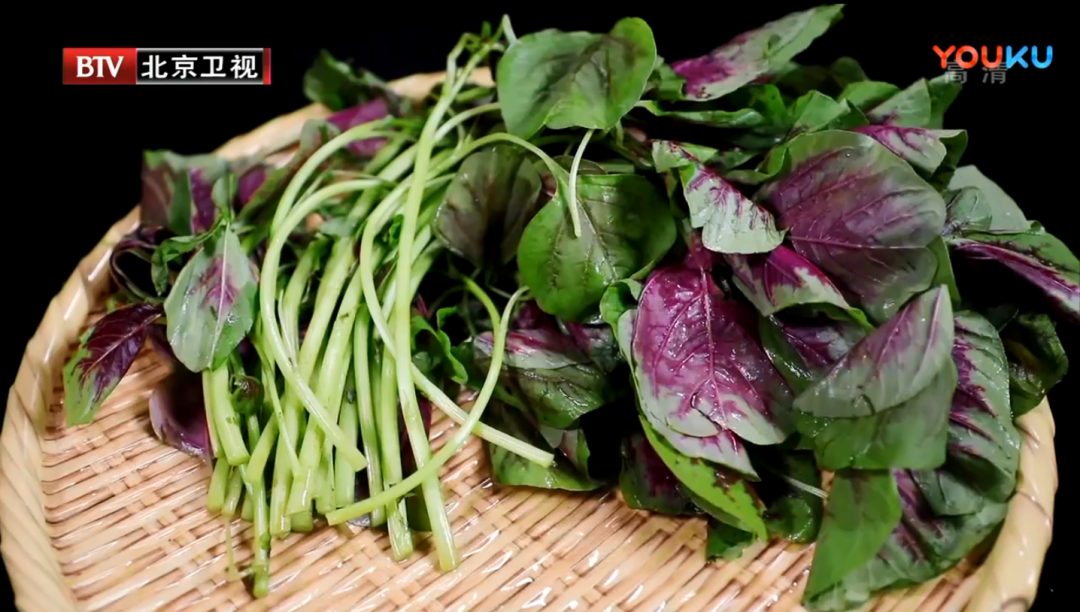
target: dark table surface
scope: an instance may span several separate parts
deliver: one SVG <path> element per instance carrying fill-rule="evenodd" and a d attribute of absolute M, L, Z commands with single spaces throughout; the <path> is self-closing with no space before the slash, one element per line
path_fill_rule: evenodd
<path fill-rule="evenodd" d="M 19 293 L 3 353 L 3 373 L 12 384 L 25 346 L 50 301 L 80 259 L 139 200 L 141 150 L 167 148 L 186 155 L 210 151 L 231 137 L 306 104 L 300 78 L 321 46 L 390 79 L 414 73 L 442 70 L 447 52 L 463 31 L 476 31 L 482 19 L 498 22 L 499 12 L 431 16 L 421 22 L 390 26 L 332 11 L 286 37 L 256 28 L 200 22 L 197 36 L 182 26 L 131 33 L 122 29 L 73 28 L 58 41 L 52 56 L 42 46 L 40 74 L 55 75 L 53 83 L 45 82 L 38 97 L 57 110 L 30 118 L 46 135 L 49 149 L 40 162 L 60 188 L 49 184 L 48 197 L 27 206 L 48 206 L 47 237 L 30 247 L 35 263 L 10 267 L 8 285 Z M 1075 226 L 1076 204 L 1070 167 L 1076 119 L 1065 92 L 1065 54 L 1046 70 L 1010 70 L 1006 83 L 971 82 L 947 114 L 947 126 L 969 129 L 970 143 L 963 162 L 975 164 L 1016 199 L 1030 218 L 1040 221 L 1080 254 Z M 843 54 L 855 57 L 871 77 L 903 85 L 941 72 L 933 45 L 1057 45 L 1065 13 L 1039 9 L 1009 14 L 978 11 L 965 4 L 937 3 L 932 11 L 885 3 L 879 8 L 848 4 L 845 18 L 798 59 L 807 63 L 827 64 Z M 67 87 L 60 85 L 60 47 L 141 46 L 163 47 L 272 47 L 274 84 L 268 87 Z M 653 4 L 634 15 L 646 19 L 653 28 L 660 54 L 672 59 L 701 55 L 738 33 L 812 3 L 743 3 L 715 10 Z M 588 15 L 565 11 L 523 10 L 512 15 L 517 35 L 549 27 L 606 31 L 623 13 L 597 10 Z M 1069 574 L 1062 542 L 1077 534 L 1069 521 L 1058 523 L 1042 576 L 1036 609 L 1054 609 Z M 1076 374 L 1072 374 L 1050 394 L 1057 424 L 1059 450 L 1077 419 L 1075 410 L 1066 410 L 1066 398 L 1080 393 Z M 1072 453 L 1058 452 L 1061 491 L 1076 489 Z M 1070 355 L 1080 355 L 1077 329 L 1061 325 L 1059 331 Z M 2 575 L 0 601 L 12 601 L 10 586 Z"/>

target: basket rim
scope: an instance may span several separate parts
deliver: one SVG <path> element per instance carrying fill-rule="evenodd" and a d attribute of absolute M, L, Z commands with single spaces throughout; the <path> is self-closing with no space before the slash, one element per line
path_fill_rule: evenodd
<path fill-rule="evenodd" d="M 68 357 L 69 349 L 92 310 L 101 303 L 100 287 L 107 282 L 109 255 L 121 238 L 138 225 L 138 205 L 111 228 L 90 253 L 84 257 L 49 306 L 27 347 L 9 394 L 0 441 L 0 551 L 14 591 L 16 608 L 24 612 L 73 612 L 79 608 L 65 580 L 48 533 L 41 479 L 42 461 L 41 442 L 55 378 Z M 966 609 L 983 612 L 1029 608 L 1034 601 L 1047 549 L 1052 538 L 1054 504 L 1058 481 L 1054 443 L 1055 423 L 1047 400 L 1015 421 L 1023 439 L 1017 487 L 994 547 L 973 576 L 975 587 Z M 325 118 L 331 111 L 319 104 L 312 104 L 273 119 L 247 134 L 232 138 L 213 153 L 231 159 L 284 149 L 297 142 L 302 126 L 308 119 Z M 415 74 L 390 83 L 399 94 L 415 98 L 424 96 L 446 73 Z M 479 84 L 492 85 L 490 72 L 480 68 L 473 78 Z"/>

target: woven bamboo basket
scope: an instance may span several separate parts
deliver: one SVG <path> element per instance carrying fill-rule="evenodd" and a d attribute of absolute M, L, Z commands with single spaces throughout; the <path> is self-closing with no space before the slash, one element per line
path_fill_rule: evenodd
<path fill-rule="evenodd" d="M 704 558 L 705 522 L 671 518 L 630 510 L 615 493 L 591 494 L 501 488 L 491 482 L 484 452 L 475 438 L 445 466 L 441 476 L 462 561 L 458 571 L 439 573 L 431 547 L 421 543 L 413 558 L 395 564 L 383 533 L 321 526 L 310 534 L 295 534 L 273 546 L 270 596 L 254 601 L 243 583 L 227 581 L 224 520 L 207 514 L 205 504 L 210 468 L 156 440 L 148 420 L 148 396 L 153 385 L 167 374 L 166 365 L 147 347 L 91 424 L 70 429 L 63 424 L 60 373 L 79 335 L 100 316 L 109 284 L 108 259 L 111 248 L 139 222 L 134 209 L 85 257 L 50 306 L 28 346 L 8 398 L 0 458 L 0 521 L 3 557 L 14 588 L 17 608 L 25 612 L 65 612 L 77 610 L 414 610 L 418 611 L 546 609 L 645 610 L 798 610 L 813 548 L 779 541 L 753 546 L 737 561 L 707 563 Z M 1057 478 L 1052 414 L 1045 402 L 1018 421 L 1023 435 L 1019 488 L 995 546 L 984 560 L 968 560 L 935 581 L 888 595 L 867 605 L 873 610 L 1026 610 L 1033 600 L 1051 532 Z M 315 104 L 274 120 L 222 146 L 217 153 L 229 158 L 291 148 L 306 120 L 328 116 L 327 109 Z M 394 88 L 405 96 L 422 97 L 443 75 L 431 74 L 395 81 Z M 452 423 L 437 412 L 431 432 L 435 448 L 448 438 Z M 252 557 L 246 529 L 236 550 L 240 564 Z M 477 80 L 491 83 L 486 71 Z"/>

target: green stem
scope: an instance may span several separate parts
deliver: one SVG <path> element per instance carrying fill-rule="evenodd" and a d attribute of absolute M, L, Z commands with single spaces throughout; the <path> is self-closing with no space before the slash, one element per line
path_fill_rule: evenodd
<path fill-rule="evenodd" d="M 509 15 L 503 15 L 501 22 L 501 26 L 509 44 L 511 45 L 518 41 L 511 25 Z"/>
<path fill-rule="evenodd" d="M 397 390 L 395 384 L 394 361 L 384 346 L 378 390 L 380 394 L 377 419 L 383 464 L 383 477 L 385 484 L 390 485 L 401 482 L 403 475 L 399 442 L 398 421 L 397 417 L 398 405 Z M 411 555 L 413 548 L 412 536 L 407 526 L 405 500 L 396 497 L 385 500 L 382 504 L 374 504 L 365 512 L 349 516 L 355 518 L 368 513 L 381 506 L 386 506 L 386 518 L 391 544 L 395 559 L 402 560 Z"/>
<path fill-rule="evenodd" d="M 379 443 L 373 403 L 373 398 L 370 374 L 370 319 L 366 305 L 361 305 L 354 329 L 353 357 L 355 389 L 357 398 L 356 405 L 358 415 L 360 432 L 365 454 L 369 461 L 367 472 L 369 496 L 377 494 L 382 490 L 382 462 L 379 450 Z M 371 525 L 376 526 L 385 523 L 385 508 L 379 507 L 371 512 Z M 338 493 L 338 507 L 344 507 L 354 502 L 354 496 L 345 497 Z"/>
<path fill-rule="evenodd" d="M 339 456 L 334 463 L 333 509 L 343 507 L 355 501 L 356 475 L 348 464 Z M 349 373 L 346 387 L 345 396 L 339 416 L 339 424 L 348 436 L 356 437 L 360 433 L 355 372 L 362 366 L 355 366 L 353 371 Z M 377 452 L 373 453 L 365 441 L 363 451 L 368 460 L 366 471 L 369 475 L 379 469 L 381 464 Z M 358 351 L 356 337 L 358 333 L 354 330 L 353 351 L 353 361 L 355 362 Z M 362 350 L 367 351 L 366 341 Z M 362 367 L 367 368 L 366 359 Z M 362 318 L 358 314 L 357 322 Z M 361 329 L 357 323 L 356 330 Z"/>
<path fill-rule="evenodd" d="M 227 494 L 230 467 L 227 461 L 223 458 L 219 458 L 215 460 L 207 498 L 207 510 L 212 514 L 219 514 L 224 505 Z"/>
<path fill-rule="evenodd" d="M 271 233 L 276 233 L 284 223 L 304 185 L 314 172 L 332 155 L 352 142 L 378 136 L 393 137 L 400 135 L 392 132 L 384 133 L 378 130 L 392 123 L 392 118 L 388 117 L 383 119 L 363 124 L 350 129 L 335 137 L 315 151 L 297 171 L 281 196 L 271 226 Z"/>
<path fill-rule="evenodd" d="M 232 467 L 246 463 L 250 457 L 239 426 L 239 418 L 236 414 L 230 398 L 230 377 L 228 365 L 226 364 L 212 371 L 210 376 L 211 394 L 210 416 L 213 417 L 215 430 L 221 444 L 224 456 Z"/>
<path fill-rule="evenodd" d="M 439 469 L 462 447 L 472 433 L 490 399 L 501 370 L 510 319 L 513 307 L 527 289 L 522 286 L 507 303 L 500 321 L 492 323 L 498 327 L 493 341 L 491 362 L 485 382 L 471 412 L 468 419 L 454 435 L 431 459 L 426 465 L 402 481 L 391 486 L 379 494 L 328 514 L 327 520 L 330 525 L 336 525 L 371 512 L 372 508 L 388 504 L 408 493 L 425 480 L 438 473 Z"/>
<path fill-rule="evenodd" d="M 577 203 L 577 177 L 584 152 L 592 135 L 595 131 L 590 128 L 585 134 L 574 156 L 570 171 L 568 200 L 569 204 L 573 228 L 575 237 L 580 239 L 581 233 L 581 226 Z"/>
<path fill-rule="evenodd" d="M 350 342 L 353 329 L 353 320 L 361 295 L 359 273 L 354 273 L 338 308 L 338 313 L 322 356 L 323 365 L 318 374 L 315 386 L 318 398 L 327 409 L 330 417 L 337 423 L 343 391 L 351 360 Z M 288 507 L 290 513 L 300 512 L 310 505 L 314 491 L 310 488 L 321 480 L 314 475 L 320 470 L 323 456 L 323 431 L 317 427 L 308 427 L 301 444 L 300 461 L 305 476 L 294 481 Z M 334 306 L 337 301 L 336 294 L 331 300 L 328 295 L 320 302 L 317 297 L 316 312 L 325 305 Z M 342 240 L 338 243 L 348 246 L 348 253 L 353 252 L 351 240 Z M 345 433 L 346 437 L 355 440 L 357 436 Z"/>
<path fill-rule="evenodd" d="M 331 421 L 327 412 L 306 382 L 310 373 L 299 372 L 293 358 L 288 353 L 273 314 L 274 289 L 277 282 L 277 268 L 280 262 L 281 251 L 290 231 L 310 212 L 325 200 L 328 192 L 347 192 L 342 186 L 348 184 L 353 191 L 373 187 L 378 181 L 364 181 L 348 181 L 322 189 L 303 201 L 293 210 L 289 212 L 280 231 L 275 232 L 267 249 L 260 280 L 260 315 L 271 352 L 289 385 L 318 424 L 324 430 L 334 446 L 342 448 L 346 458 L 351 466 L 358 471 L 365 467 L 366 459 L 353 442 L 348 440 L 335 421 Z M 300 368 L 307 365 L 303 358 L 304 348 L 312 339 L 312 328 L 317 322 L 314 317 L 298 359 Z M 323 331 L 316 330 L 319 337 L 314 353 L 320 346 L 326 323 L 322 323 Z"/>

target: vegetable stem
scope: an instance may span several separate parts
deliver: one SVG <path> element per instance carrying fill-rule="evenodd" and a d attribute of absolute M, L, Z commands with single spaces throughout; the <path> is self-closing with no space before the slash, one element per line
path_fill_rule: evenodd
<path fill-rule="evenodd" d="M 210 395 L 210 417 L 214 420 L 216 432 L 221 443 L 224 457 L 232 467 L 246 463 L 250 457 L 239 426 L 239 419 L 235 412 L 230 397 L 230 377 L 228 365 L 226 364 L 211 372 L 210 377 L 211 390 Z"/>
<path fill-rule="evenodd" d="M 501 370 L 509 324 L 514 305 L 528 289 L 522 286 L 513 295 L 506 305 L 501 321 L 492 321 L 497 330 L 493 339 L 491 362 L 484 384 L 467 420 L 448 442 L 432 457 L 430 462 L 407 478 L 381 492 L 346 508 L 339 509 L 327 515 L 327 520 L 330 525 L 336 525 L 371 512 L 372 508 L 387 504 L 406 494 L 441 468 L 464 444 L 472 434 L 472 430 L 479 421 L 490 399 Z"/>
<path fill-rule="evenodd" d="M 580 238 L 581 234 L 581 225 L 577 202 L 577 177 L 584 152 L 592 135 L 595 131 L 591 129 L 586 132 L 579 145 L 573 159 L 570 171 L 568 200 L 574 234 L 576 238 Z"/>

